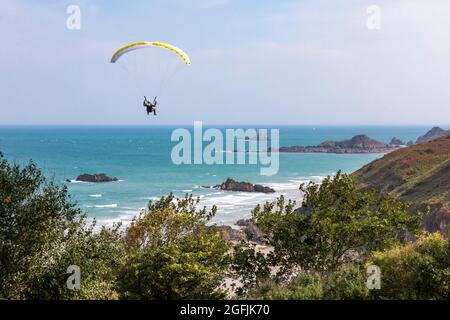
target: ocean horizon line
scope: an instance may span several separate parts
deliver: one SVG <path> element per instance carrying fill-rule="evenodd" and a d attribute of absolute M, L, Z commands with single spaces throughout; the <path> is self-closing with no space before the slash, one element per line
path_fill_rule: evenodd
<path fill-rule="evenodd" d="M 208 127 L 215 126 L 240 127 L 238 126 L 247 127 L 271 127 L 275 126 L 284 127 L 437 127 L 450 127 L 450 124 L 319 124 L 269 124 L 265 123 L 253 124 L 249 123 L 245 124 L 217 123 L 205 123 L 204 121 L 203 126 Z M 43 127 L 106 127 L 157 127 L 170 127 L 189 126 L 193 126 L 193 121 L 192 123 L 172 124 L 0 124 L 0 127 L 34 127 L 36 128 Z"/>

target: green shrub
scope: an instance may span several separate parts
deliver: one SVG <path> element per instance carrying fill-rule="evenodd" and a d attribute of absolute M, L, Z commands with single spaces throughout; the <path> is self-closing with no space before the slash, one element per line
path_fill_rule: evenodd
<path fill-rule="evenodd" d="M 17 164 L 10 165 L 0 152 L 0 299 L 112 299 L 117 297 L 114 287 L 114 267 L 121 262 L 118 256 L 117 235 L 116 230 L 104 231 L 100 233 L 93 233 L 94 225 L 87 225 L 85 218 L 70 199 L 66 188 L 47 181 L 32 161 L 22 168 Z M 81 290 L 69 290 L 66 284 L 67 276 L 66 271 L 70 265 L 78 265 L 81 270 Z"/>
<path fill-rule="evenodd" d="M 252 299 L 268 299 L 311 300 L 334 300 L 367 299 L 369 294 L 366 284 L 365 270 L 360 265 L 352 264 L 342 266 L 337 270 L 330 273 L 322 274 L 315 272 L 301 272 L 288 281 L 277 282 L 273 280 L 263 281 L 253 288 L 248 293 L 247 298 Z"/>
<path fill-rule="evenodd" d="M 302 272 L 296 276 L 286 284 L 282 284 L 272 281 L 268 281 L 260 283 L 254 288 L 250 290 L 247 296 L 248 299 L 280 300 L 317 300 L 322 299 L 323 293 L 323 279 L 319 275 L 305 272 Z"/>
<path fill-rule="evenodd" d="M 403 202 L 390 195 L 382 194 L 376 191 L 366 192 L 359 191 L 355 182 L 350 176 L 338 172 L 336 176 L 326 178 L 320 185 L 312 182 L 306 185 L 301 185 L 300 189 L 304 192 L 301 209 L 294 209 L 294 203 L 290 201 L 287 204 L 282 196 L 274 203 L 266 203 L 263 207 L 257 206 L 253 212 L 253 217 L 260 229 L 268 235 L 269 241 L 274 248 L 270 260 L 277 264 L 281 274 L 289 273 L 291 269 L 299 266 L 304 270 L 326 271 L 338 269 L 341 264 L 351 261 L 350 252 L 360 250 L 360 252 L 380 247 L 384 243 L 390 243 L 401 232 L 409 231 L 416 234 L 420 229 L 422 216 L 420 213 L 412 215 L 408 214 L 409 203 Z"/>
<path fill-rule="evenodd" d="M 229 261 L 227 253 L 229 246 L 222 238 L 222 234 L 205 225 L 215 215 L 216 207 L 210 211 L 195 209 L 198 201 L 193 199 L 191 195 L 181 199 L 174 199 L 172 194 L 154 203 L 150 202 L 148 210 L 135 219 L 128 230 L 124 239 L 127 252 L 127 260 L 119 278 L 122 298 L 139 299 L 200 299 L 224 297 L 224 293 L 220 286 L 228 271 Z"/>
<path fill-rule="evenodd" d="M 386 251 L 378 251 L 373 253 L 370 263 L 379 266 L 381 270 L 381 290 L 373 290 L 371 293 L 374 298 L 389 299 L 450 299 L 450 246 L 448 240 L 438 233 L 423 234 L 415 243 L 409 243 L 402 245 L 398 245 Z"/>
<path fill-rule="evenodd" d="M 331 300 L 358 300 L 367 299 L 369 296 L 369 291 L 366 284 L 367 278 L 365 268 L 358 264 L 349 264 L 341 266 L 338 270 L 330 273 L 326 276 L 324 294 L 324 299 Z"/>

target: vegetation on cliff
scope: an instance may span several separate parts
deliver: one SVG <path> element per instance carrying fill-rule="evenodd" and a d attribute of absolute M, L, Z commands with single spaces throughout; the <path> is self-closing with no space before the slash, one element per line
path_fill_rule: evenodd
<path fill-rule="evenodd" d="M 353 175 L 359 183 L 362 190 L 378 189 L 396 196 L 402 200 L 410 201 L 414 204 L 411 210 L 423 209 L 429 206 L 432 213 L 424 219 L 424 228 L 429 231 L 440 231 L 446 236 L 450 230 L 450 134 L 430 141 L 400 149 L 388 154 L 381 158 L 370 163 L 353 173 Z"/>
<path fill-rule="evenodd" d="M 137 217 L 129 227 L 97 228 L 94 220 L 91 224 L 71 200 L 65 187 L 46 180 L 40 171 L 32 162 L 23 167 L 8 163 L 0 153 L 0 299 L 213 299 L 226 297 L 224 282 L 233 278 L 239 285 L 231 288 L 238 297 L 260 299 L 384 299 L 400 298 L 447 299 L 450 295 L 450 247 L 447 239 L 437 234 L 420 234 L 422 212 L 409 213 L 410 205 L 393 194 L 383 194 L 376 190 L 359 190 L 352 177 L 339 173 L 334 177 L 329 177 L 320 185 L 313 183 L 300 186 L 305 196 L 299 209 L 282 197 L 275 202 L 256 207 L 253 213 L 253 220 L 264 233 L 265 240 L 272 250 L 262 251 L 245 241 L 232 249 L 219 230 L 211 227 L 211 219 L 217 210 L 214 206 L 210 211 L 198 208 L 198 202 L 190 195 L 178 200 L 171 195 L 149 203 L 148 208 Z M 382 277 L 381 290 L 370 290 L 366 285 L 366 267 L 370 264 L 380 265 Z M 74 291 L 67 286 L 68 266 L 79 266 L 81 272 L 80 287 Z M 402 243 L 398 241 L 406 232 L 419 236 L 417 243 Z"/>

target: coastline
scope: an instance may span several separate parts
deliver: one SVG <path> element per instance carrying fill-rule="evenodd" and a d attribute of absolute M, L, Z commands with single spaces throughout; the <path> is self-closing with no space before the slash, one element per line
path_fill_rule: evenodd
<path fill-rule="evenodd" d="M 257 204 L 275 200 L 280 195 L 293 194 L 293 199 L 299 201 L 300 195 L 296 193 L 300 183 L 330 175 L 340 170 L 351 173 L 384 154 L 280 153 L 280 172 L 274 177 L 264 177 L 260 175 L 259 167 L 255 165 L 212 166 L 204 165 L 176 166 L 171 162 L 170 153 L 173 146 L 170 139 L 171 133 L 177 127 L 135 127 L 95 126 L 73 127 L 0 127 L 1 151 L 12 161 L 25 165 L 31 157 L 47 177 L 63 183 L 67 178 L 72 180 L 82 173 L 104 172 L 119 179 L 119 181 L 105 184 L 85 183 L 66 183 L 72 198 L 90 218 L 94 218 L 102 225 L 120 221 L 128 224 L 150 200 L 154 201 L 172 192 L 178 197 L 183 197 L 187 191 L 200 198 L 200 205 L 218 205 L 218 212 L 214 220 L 219 224 L 234 225 L 238 219 L 251 217 L 251 211 Z M 363 132 L 380 141 L 388 143 L 393 136 L 406 140 L 414 139 L 426 131 L 422 126 L 413 127 L 359 126 L 280 126 L 280 145 L 316 145 L 328 139 L 339 141 Z M 202 185 L 215 185 L 224 181 L 230 176 L 237 180 L 266 185 L 276 190 L 274 194 L 265 195 L 228 192 L 212 189 L 201 189 Z"/>
<path fill-rule="evenodd" d="M 198 196 L 200 199 L 198 206 L 201 207 L 206 206 L 207 210 L 216 204 L 218 210 L 216 215 L 211 222 L 220 226 L 229 226 L 233 228 L 239 228 L 236 224 L 237 220 L 251 218 L 251 212 L 256 205 L 274 201 L 282 195 L 288 200 L 294 200 L 298 204 L 302 199 L 302 195 L 299 189 L 300 183 L 307 183 L 310 181 L 318 182 L 322 181 L 325 176 L 313 176 L 308 179 L 289 179 L 284 182 L 278 182 L 264 183 L 264 185 L 275 189 L 274 193 L 267 194 L 263 193 L 234 191 L 227 191 L 214 188 L 207 189 L 200 186 L 191 190 L 183 190 L 187 193 L 192 193 L 194 197 Z M 110 226 L 114 223 L 120 222 L 126 226 L 130 224 L 132 220 L 145 207 L 137 208 L 129 208 L 124 208 L 123 212 L 114 218 L 96 218 L 99 226 Z M 121 208 L 116 204 L 105 204 L 103 205 L 97 205 L 96 208 Z M 211 192 L 204 194 L 196 194 L 200 190 L 208 190 Z M 149 199 L 149 201 L 156 201 L 160 198 L 155 196 Z M 98 195 L 90 195 L 92 198 L 101 199 Z M 183 196 L 179 192 L 175 192 L 181 197 Z"/>

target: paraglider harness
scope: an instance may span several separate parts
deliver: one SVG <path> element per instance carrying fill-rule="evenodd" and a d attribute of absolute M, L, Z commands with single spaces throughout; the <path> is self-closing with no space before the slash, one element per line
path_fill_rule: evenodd
<path fill-rule="evenodd" d="M 145 95 L 144 98 L 143 106 L 146 107 L 147 115 L 153 112 L 155 116 L 156 114 L 156 108 L 157 102 L 156 100 L 157 96 L 154 97 L 153 103 L 148 100 L 147 99 Z"/>

